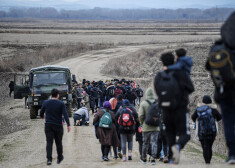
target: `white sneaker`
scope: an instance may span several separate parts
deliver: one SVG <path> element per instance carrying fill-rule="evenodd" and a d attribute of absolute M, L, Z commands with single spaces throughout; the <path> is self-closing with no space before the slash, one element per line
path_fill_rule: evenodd
<path fill-rule="evenodd" d="M 180 156 L 180 152 L 179 145 L 173 145 L 171 148 L 173 155 L 174 164 L 179 164 Z"/>

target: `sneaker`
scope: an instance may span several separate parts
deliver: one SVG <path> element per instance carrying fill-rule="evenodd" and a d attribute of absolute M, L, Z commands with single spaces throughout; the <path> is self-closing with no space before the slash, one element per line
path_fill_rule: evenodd
<path fill-rule="evenodd" d="M 116 155 L 112 158 L 116 160 L 118 157 L 117 155 Z"/>
<path fill-rule="evenodd" d="M 163 162 L 164 158 L 162 157 L 160 157 L 159 161 L 162 162 Z"/>
<path fill-rule="evenodd" d="M 126 162 L 126 157 L 122 157 L 122 162 Z"/>
<path fill-rule="evenodd" d="M 152 159 L 151 162 L 152 165 L 155 165 L 156 164 L 155 159 Z"/>
<path fill-rule="evenodd" d="M 179 145 L 175 145 L 171 147 L 173 155 L 174 164 L 179 164 L 180 156 L 180 149 Z"/>
<path fill-rule="evenodd" d="M 122 156 L 121 152 L 118 152 L 118 157 L 122 159 Z"/>
<path fill-rule="evenodd" d="M 173 165 L 174 163 L 175 162 L 171 159 L 169 162 L 170 165 Z"/>
<path fill-rule="evenodd" d="M 128 155 L 128 160 L 132 160 L 132 154 L 130 152 Z"/>
<path fill-rule="evenodd" d="M 163 158 L 163 162 L 166 163 L 170 162 L 169 161 L 168 157 L 167 156 Z"/>
<path fill-rule="evenodd" d="M 52 164 L 52 160 L 47 160 L 47 165 L 51 165 Z"/>
<path fill-rule="evenodd" d="M 108 157 L 104 157 L 103 161 L 104 160 L 105 161 L 109 161 Z"/>
<path fill-rule="evenodd" d="M 61 158 L 57 158 L 57 164 L 59 164 L 63 161 L 64 157 L 62 156 Z"/>
<path fill-rule="evenodd" d="M 145 159 L 140 158 L 140 161 L 144 164 L 148 163 L 147 162 L 147 160 Z"/>
<path fill-rule="evenodd" d="M 229 157 L 226 162 L 226 163 L 231 165 L 234 164 L 235 164 L 235 156 L 229 156 Z"/>

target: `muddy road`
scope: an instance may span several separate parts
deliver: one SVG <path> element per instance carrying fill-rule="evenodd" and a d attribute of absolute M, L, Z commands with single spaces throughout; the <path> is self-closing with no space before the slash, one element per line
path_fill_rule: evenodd
<path fill-rule="evenodd" d="M 0 107 L 0 113 L 2 117 L 5 117 L 7 122 L 16 122 L 15 126 L 24 126 L 24 128 L 15 132 L 0 137 L 0 167 L 5 168 L 33 168 L 46 167 L 46 144 L 44 130 L 44 120 L 40 119 L 32 120 L 29 119 L 29 114 L 28 110 L 23 108 L 24 107 L 23 100 L 13 100 L 4 106 Z M 150 167 L 150 164 L 144 165 L 139 161 L 138 145 L 135 141 L 133 152 L 133 160 L 125 163 L 122 163 L 120 159 L 115 160 L 110 157 L 110 162 L 103 162 L 101 158 L 100 144 L 95 137 L 94 128 L 91 121 L 90 126 L 75 127 L 71 125 L 71 132 L 67 133 L 66 125 L 64 128 L 63 146 L 64 152 L 64 161 L 59 165 L 56 164 L 56 150 L 54 145 L 53 152 L 53 163 L 51 167 L 63 167 L 70 168 L 81 167 L 94 168 L 115 167 L 119 168 L 124 167 Z M 156 45 L 150 45 L 146 46 L 136 46 L 120 47 L 109 49 L 89 52 L 83 55 L 59 62 L 54 63 L 58 65 L 68 66 L 74 75 L 76 73 L 77 79 L 81 81 L 84 78 L 91 80 L 109 79 L 101 74 L 100 73 L 100 68 L 109 58 L 118 57 L 134 52 L 141 48 L 150 47 L 156 47 Z M 180 166 L 167 165 L 159 162 L 154 167 L 182 167 L 189 168 L 209 167 L 204 164 L 201 149 L 198 145 L 190 142 L 182 152 Z M 214 155 L 211 167 L 216 168 L 226 167 L 222 158 Z M 94 117 L 90 115 L 90 122 Z M 16 120 L 16 118 L 21 118 L 21 120 Z M 72 118 L 69 120 L 73 123 Z"/>

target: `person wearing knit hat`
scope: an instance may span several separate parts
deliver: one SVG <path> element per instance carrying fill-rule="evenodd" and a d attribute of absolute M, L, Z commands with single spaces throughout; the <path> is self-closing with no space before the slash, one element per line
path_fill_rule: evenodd
<path fill-rule="evenodd" d="M 112 128 L 108 129 L 109 128 L 97 127 L 97 131 L 96 134 L 101 144 L 102 159 L 105 161 L 109 161 L 108 154 L 110 150 L 111 145 L 112 146 L 115 148 L 116 148 L 120 145 L 118 137 L 116 130 L 115 121 L 115 116 L 114 112 L 111 111 L 111 103 L 110 105 L 109 101 L 105 101 L 103 105 L 103 109 L 101 108 L 94 117 L 93 121 L 94 125 L 100 122 L 100 120 L 105 113 L 106 112 L 110 113 L 112 120 Z M 114 150 L 114 157 L 116 160 L 117 156 L 117 152 L 116 150 L 116 154 Z"/>
<path fill-rule="evenodd" d="M 212 101 L 210 96 L 208 95 L 204 95 L 202 99 L 203 104 L 198 104 L 198 106 L 197 108 L 191 117 L 194 122 L 197 120 L 196 132 L 198 132 L 199 142 L 200 140 L 203 151 L 203 156 L 206 164 L 210 164 L 212 156 L 212 146 L 216 136 L 217 132 L 216 126 L 216 122 L 214 121 L 220 121 L 222 118 L 221 114 L 220 114 L 216 108 L 217 106 L 212 104 Z M 203 118 L 205 118 L 205 116 L 207 120 L 205 121 L 210 121 L 208 124 L 210 125 L 206 128 L 210 127 L 213 128 L 212 131 L 214 133 L 208 134 L 210 135 L 205 135 L 202 130 L 205 130 L 205 125 L 201 123 L 203 123 Z"/>

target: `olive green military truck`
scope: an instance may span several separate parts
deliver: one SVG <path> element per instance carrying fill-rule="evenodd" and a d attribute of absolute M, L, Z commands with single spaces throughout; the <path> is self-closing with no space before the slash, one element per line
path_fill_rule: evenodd
<path fill-rule="evenodd" d="M 14 98 L 17 99 L 21 99 L 25 97 L 26 103 L 29 109 L 30 113 L 30 118 L 33 119 L 37 118 L 39 109 L 40 109 L 44 101 L 50 98 L 51 94 L 51 90 L 54 88 L 58 89 L 60 93 L 60 97 L 59 99 L 63 101 L 66 105 L 67 111 L 69 116 L 71 117 L 72 113 L 71 109 L 72 103 L 72 85 L 71 74 L 69 68 L 60 66 L 53 66 L 49 65 L 51 66 L 43 66 L 31 69 L 29 73 L 30 74 L 15 74 L 14 77 Z"/>

